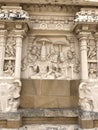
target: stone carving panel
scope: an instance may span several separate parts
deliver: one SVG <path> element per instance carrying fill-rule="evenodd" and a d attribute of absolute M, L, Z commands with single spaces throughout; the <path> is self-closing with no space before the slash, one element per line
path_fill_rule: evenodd
<path fill-rule="evenodd" d="M 98 112 L 98 101 L 96 100 L 98 97 L 97 93 L 98 91 L 98 81 L 91 81 L 93 80 L 86 82 L 82 82 L 79 87 L 79 95 L 80 93 L 79 98 L 79 103 L 82 110 L 87 111 Z"/>
<path fill-rule="evenodd" d="M 5 48 L 5 52 L 4 65 L 4 75 L 7 76 L 14 76 L 15 64 L 16 50 L 16 42 L 14 37 L 12 36 L 10 37 L 8 37 L 7 42 Z"/>
<path fill-rule="evenodd" d="M 21 82 L 18 80 L 16 80 L 12 82 L 1 81 L 0 84 L 0 111 L 3 112 L 13 112 L 17 111 L 17 109 L 19 106 L 19 101 L 21 86 Z"/>
<path fill-rule="evenodd" d="M 27 56 L 23 58 L 22 65 L 22 69 L 24 72 L 27 68 L 29 69 L 28 71 L 32 74 L 29 74 L 29 78 L 33 79 L 37 78 L 35 79 L 74 79 L 75 75 L 78 75 L 80 70 L 80 66 L 79 59 L 78 59 L 75 51 L 74 44 L 70 44 L 68 40 L 67 39 L 63 42 L 64 41 L 59 41 L 53 42 L 47 38 L 37 38 L 28 48 L 28 52 Z"/>
<path fill-rule="evenodd" d="M 97 48 L 96 44 L 94 40 L 94 37 L 93 39 L 89 39 L 88 42 L 87 46 L 87 50 L 88 64 L 88 75 L 90 79 L 94 79 L 97 78 L 97 72 L 98 74 L 97 67 Z"/>
<path fill-rule="evenodd" d="M 14 37 L 8 37 L 5 49 L 5 57 L 13 57 L 14 59 L 16 50 L 15 48 L 16 44 L 15 39 Z"/>

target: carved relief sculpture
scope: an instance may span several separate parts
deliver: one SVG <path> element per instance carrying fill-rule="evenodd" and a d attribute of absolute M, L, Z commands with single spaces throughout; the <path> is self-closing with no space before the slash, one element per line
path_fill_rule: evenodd
<path fill-rule="evenodd" d="M 75 53 L 74 46 L 69 45 L 69 42 L 65 43 L 62 41 L 58 41 L 54 43 L 50 40 L 47 38 L 42 38 L 40 39 L 36 39 L 34 43 L 29 47 L 28 46 L 28 50 L 29 48 L 27 56 L 24 59 L 23 57 L 22 66 L 23 64 L 22 69 L 24 72 L 27 68 L 28 65 L 31 69 L 30 69 L 32 72 L 32 75 L 29 77 L 33 78 L 50 79 L 64 79 L 68 78 L 69 79 L 73 79 L 74 75 L 74 73 L 79 73 L 79 61 Z M 66 50 L 64 53 L 64 49 L 67 49 L 67 53 Z M 65 53 L 66 51 L 66 55 Z"/>
<path fill-rule="evenodd" d="M 13 112 L 17 111 L 17 110 L 19 106 L 19 103 L 20 99 L 19 101 L 20 96 L 21 86 L 21 82 L 18 80 L 16 80 L 10 83 L 4 82 L 0 82 L 0 108 L 1 112 L 10 112 L 8 111 Z"/>
<path fill-rule="evenodd" d="M 14 37 L 8 37 L 7 42 L 5 48 L 5 54 L 4 67 L 4 75 L 7 76 L 14 76 L 15 67 L 15 63 L 16 49 L 16 42 Z"/>
<path fill-rule="evenodd" d="M 98 91 L 98 81 L 97 80 L 93 81 L 95 80 L 91 81 L 93 80 L 90 81 L 90 80 L 87 82 L 82 83 L 84 82 L 82 82 L 79 87 L 79 92 L 80 94 L 79 99 L 80 97 L 79 102 L 82 110 L 87 111 L 91 111 L 98 112 L 98 101 L 96 100 L 98 97 L 97 93 Z"/>

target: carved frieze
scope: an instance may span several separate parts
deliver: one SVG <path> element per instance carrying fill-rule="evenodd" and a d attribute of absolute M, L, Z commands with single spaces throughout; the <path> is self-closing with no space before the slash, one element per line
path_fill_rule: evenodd
<path fill-rule="evenodd" d="M 38 16 L 34 15 L 31 17 L 31 21 L 29 25 L 31 29 L 32 28 L 34 29 L 49 30 L 66 30 L 73 29 L 70 27 L 72 27 L 74 19 L 74 16 L 68 16 L 70 17 L 66 16 L 55 16 L 51 15 L 46 17 L 47 16 L 41 15 L 42 16 L 36 15 Z"/>
<path fill-rule="evenodd" d="M 28 67 L 28 71 L 32 74 L 29 74 L 29 78 L 35 79 L 33 78 L 42 79 L 73 79 L 77 77 L 79 77 L 75 75 L 79 75 L 80 69 L 80 63 L 75 51 L 74 44 L 70 44 L 68 40 L 68 39 L 65 38 L 65 41 L 58 41 L 54 42 L 49 39 L 50 38 L 46 38 L 42 37 L 44 38 L 35 38 L 35 42 L 34 40 L 33 43 L 28 46 L 28 51 L 27 56 L 23 58 L 22 63 L 22 70 L 26 72 Z"/>

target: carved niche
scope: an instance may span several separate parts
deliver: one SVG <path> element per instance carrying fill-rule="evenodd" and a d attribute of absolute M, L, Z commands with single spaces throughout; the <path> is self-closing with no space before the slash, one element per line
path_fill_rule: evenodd
<path fill-rule="evenodd" d="M 41 38 L 35 38 L 33 42 L 28 46 L 28 51 L 27 56 L 24 57 L 22 61 L 22 71 L 28 71 L 29 75 L 28 79 L 29 78 L 34 79 L 70 79 L 68 80 L 73 79 L 77 77 L 79 77 L 80 66 L 79 59 L 78 59 L 75 51 L 75 47 L 74 43 L 72 44 L 71 45 L 69 41 L 65 36 L 65 41 L 58 41 L 54 42 L 48 38 L 43 37 Z"/>

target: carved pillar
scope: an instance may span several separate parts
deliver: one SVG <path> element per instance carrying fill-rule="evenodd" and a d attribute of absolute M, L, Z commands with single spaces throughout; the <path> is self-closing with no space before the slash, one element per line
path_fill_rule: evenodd
<path fill-rule="evenodd" d="M 15 68 L 15 77 L 16 79 L 20 79 L 21 71 L 21 61 L 22 47 L 22 42 L 24 31 L 25 30 L 15 30 L 16 44 L 16 55 Z"/>
<path fill-rule="evenodd" d="M 0 76 L 4 75 L 3 74 L 3 72 L 4 60 L 5 50 L 6 36 L 7 30 L 0 30 Z"/>
<path fill-rule="evenodd" d="M 98 32 L 96 32 L 95 35 L 96 46 L 96 50 L 97 52 L 96 51 L 97 57 L 97 71 L 98 69 Z M 98 70 L 97 72 L 97 78 L 98 76 Z"/>
<path fill-rule="evenodd" d="M 86 32 L 80 32 L 79 34 L 80 48 L 81 53 L 80 51 L 81 55 L 81 79 L 83 80 L 87 80 L 88 78 L 88 68 L 87 55 L 87 37 L 88 33 Z"/>

